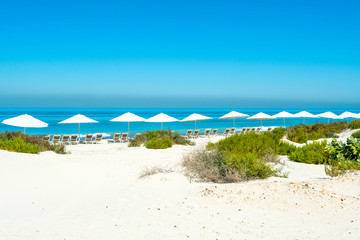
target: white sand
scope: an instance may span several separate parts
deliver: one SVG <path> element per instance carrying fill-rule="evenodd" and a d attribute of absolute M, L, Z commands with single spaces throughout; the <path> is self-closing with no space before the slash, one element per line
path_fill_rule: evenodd
<path fill-rule="evenodd" d="M 63 155 L 47 152 L 37 155 L 14 153 L 0 151 L 0 239 L 62 239 L 173 239 L 347 239 L 360 239 L 360 172 L 337 178 L 330 178 L 325 175 L 323 166 L 309 165 L 291 162 L 284 158 L 289 177 L 254 181 L 237 184 L 212 184 L 191 182 L 183 176 L 181 164 L 182 156 L 205 144 L 208 139 L 199 139 L 196 146 L 177 146 L 164 150 L 151 150 L 143 148 L 129 148 L 124 144 L 108 144 L 68 146 L 71 154 Z M 139 179 L 140 172 L 146 167 L 158 166 L 164 168 L 167 172 Z"/>

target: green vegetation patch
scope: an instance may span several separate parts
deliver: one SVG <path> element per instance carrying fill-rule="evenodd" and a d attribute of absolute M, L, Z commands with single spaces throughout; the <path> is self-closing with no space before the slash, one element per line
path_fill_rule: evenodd
<path fill-rule="evenodd" d="M 252 132 L 245 134 L 234 135 L 226 138 L 216 143 L 209 143 L 206 150 L 197 152 L 185 157 L 183 163 L 189 176 L 193 176 L 203 181 L 220 182 L 235 182 L 252 179 L 263 179 L 272 176 L 276 176 L 280 173 L 278 169 L 274 169 L 274 165 L 269 163 L 277 163 L 278 161 L 276 154 L 282 153 L 294 150 L 296 147 L 281 143 L 280 140 L 285 134 L 286 130 L 279 128 L 269 132 L 258 134 Z"/>
<path fill-rule="evenodd" d="M 360 127 L 360 120 L 353 120 L 349 125 L 350 128 L 353 129 L 359 129 Z"/>
<path fill-rule="evenodd" d="M 340 133 L 349 127 L 349 124 L 345 122 L 335 122 L 331 123 L 327 123 L 329 124 L 322 123 L 318 123 L 311 125 L 301 125 L 289 127 L 287 132 L 288 136 L 289 139 L 294 142 L 301 143 L 305 143 L 309 140 L 317 140 L 323 138 L 332 138 L 336 137 L 336 133 Z"/>
<path fill-rule="evenodd" d="M 310 144 L 306 144 L 305 146 L 297 148 L 289 155 L 289 159 L 293 161 L 310 164 L 327 164 L 328 162 L 328 155 L 326 151 L 327 142 L 325 141 L 321 141 L 323 142 L 314 142 Z"/>
<path fill-rule="evenodd" d="M 360 131 L 354 133 L 353 132 L 352 137 L 360 139 Z"/>
<path fill-rule="evenodd" d="M 178 132 L 173 132 L 170 130 L 164 131 L 166 130 L 156 130 L 154 131 L 148 131 L 137 135 L 132 139 L 130 141 L 128 146 L 131 147 L 139 147 L 142 145 L 150 149 L 164 149 L 172 147 L 172 145 L 176 144 L 183 145 L 194 145 L 194 143 L 180 135 Z"/>
<path fill-rule="evenodd" d="M 51 144 L 47 141 L 39 140 L 38 136 L 31 136 L 27 134 L 24 134 L 20 132 L 5 132 L 0 134 L 0 149 L 15 152 L 29 153 L 36 154 L 40 152 L 47 151 L 53 151 L 60 154 L 65 154 L 65 145 L 55 145 Z"/>

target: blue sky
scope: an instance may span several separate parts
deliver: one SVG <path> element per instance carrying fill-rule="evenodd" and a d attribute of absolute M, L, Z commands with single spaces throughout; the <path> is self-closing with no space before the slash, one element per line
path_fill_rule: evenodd
<path fill-rule="evenodd" d="M 0 107 L 239 107 L 293 107 L 360 108 L 360 1 L 168 1 L 9 1 L 0 2 Z"/>

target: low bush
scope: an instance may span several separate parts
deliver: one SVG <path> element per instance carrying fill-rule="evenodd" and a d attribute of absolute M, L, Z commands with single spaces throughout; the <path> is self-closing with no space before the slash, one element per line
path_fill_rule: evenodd
<path fill-rule="evenodd" d="M 57 153 L 62 154 L 66 153 L 65 145 L 55 145 L 51 144 L 47 141 L 40 140 L 37 136 L 31 136 L 27 134 L 24 134 L 20 132 L 5 132 L 0 134 L 0 149 L 3 149 L 9 151 L 28 153 L 37 153 L 45 151 L 53 151 Z"/>
<path fill-rule="evenodd" d="M 170 147 L 174 144 L 185 145 L 194 145 L 194 143 L 180 135 L 180 134 L 176 132 L 174 133 L 170 130 L 164 131 L 166 130 L 158 130 L 154 131 L 148 131 L 137 135 L 131 140 L 130 141 L 128 146 L 131 147 L 139 147 L 144 144 L 147 148 L 158 149 L 162 149 Z"/>
<path fill-rule="evenodd" d="M 325 149 L 326 149 L 327 144 L 326 140 L 321 142 L 314 142 L 310 144 L 306 144 L 305 146 L 296 148 L 289 156 L 289 159 L 293 161 L 304 163 L 313 164 L 327 164 L 328 162 L 328 155 Z"/>
<path fill-rule="evenodd" d="M 329 166 L 327 166 L 325 170 L 328 175 L 332 176 L 336 176 L 344 173 L 349 170 L 360 170 L 360 140 L 352 137 L 347 140 L 346 144 L 341 142 L 333 141 L 326 148 L 329 158 Z"/>
<path fill-rule="evenodd" d="M 36 154 L 40 152 L 37 144 L 32 144 L 27 142 L 23 139 L 20 137 L 15 137 L 17 138 L 13 138 L 6 140 L 0 140 L 0 149 L 7 150 L 7 151 L 16 152 L 29 153 Z"/>
<path fill-rule="evenodd" d="M 352 137 L 360 139 L 360 131 L 354 133 L 353 132 Z"/>
<path fill-rule="evenodd" d="M 172 147 L 173 144 L 170 139 L 166 138 L 162 139 L 152 139 L 145 144 L 146 148 L 153 149 L 164 149 Z"/>
<path fill-rule="evenodd" d="M 216 143 L 208 143 L 206 150 L 195 153 L 185 157 L 183 163 L 187 171 L 188 175 L 193 176 L 203 181 L 220 182 L 236 182 L 251 179 L 261 179 L 278 175 L 278 170 L 273 168 L 272 163 L 278 163 L 277 152 L 290 152 L 293 148 L 288 145 L 280 143 L 280 139 L 285 135 L 285 129 L 278 128 L 271 132 L 266 132 L 261 134 L 251 133 L 234 135 L 226 138 Z"/>
<path fill-rule="evenodd" d="M 360 127 L 360 120 L 353 120 L 349 125 L 350 128 L 353 129 L 359 129 Z"/>
<path fill-rule="evenodd" d="M 309 140 L 317 140 L 323 138 L 332 138 L 336 137 L 335 133 L 340 133 L 344 130 L 348 128 L 350 126 L 345 122 L 334 122 L 332 123 L 327 123 L 329 124 L 322 123 L 318 123 L 311 125 L 301 125 L 289 127 L 287 132 L 289 140 L 299 143 L 305 143 Z"/>
<path fill-rule="evenodd" d="M 245 176 L 242 175 L 237 171 L 230 166 L 226 164 L 226 154 L 222 151 L 216 149 L 211 151 L 197 151 L 191 154 L 184 157 L 183 161 L 183 165 L 186 170 L 186 174 L 188 177 L 207 182 L 221 183 L 225 183 L 238 182 L 245 179 Z"/>

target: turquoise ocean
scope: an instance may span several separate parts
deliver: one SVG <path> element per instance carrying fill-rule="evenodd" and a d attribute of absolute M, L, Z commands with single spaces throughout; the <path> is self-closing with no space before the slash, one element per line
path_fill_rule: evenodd
<path fill-rule="evenodd" d="M 284 110 L 292 113 L 296 113 L 305 110 L 315 114 L 331 111 L 338 115 L 346 111 L 350 111 L 356 113 L 360 113 L 360 109 L 265 109 L 255 108 L 235 109 L 197 108 L 101 108 L 0 108 L 0 123 L 5 119 L 24 114 L 28 114 L 49 124 L 48 128 L 29 128 L 25 131 L 31 135 L 56 134 L 75 134 L 79 131 L 77 124 L 59 124 L 57 123 L 79 113 L 98 121 L 100 123 L 88 124 L 81 124 L 81 134 L 92 133 L 106 133 L 111 135 L 115 132 L 128 132 L 128 124 L 121 122 L 110 122 L 109 120 L 127 112 L 131 112 L 145 118 L 149 118 L 159 113 L 165 113 L 180 120 L 193 113 L 198 113 L 213 118 L 212 120 L 197 121 L 197 128 L 203 131 L 207 128 L 217 128 L 220 132 L 227 128 L 233 127 L 233 120 L 220 120 L 218 118 L 233 110 L 250 115 L 250 116 L 260 112 L 273 115 Z M 130 136 L 133 136 L 135 133 L 158 129 L 162 128 L 160 123 L 134 122 L 130 124 Z M 174 130 L 184 134 L 186 130 L 195 128 L 194 122 L 172 122 L 170 123 L 164 123 L 164 129 L 169 129 Z M 235 120 L 237 129 L 244 127 L 253 127 L 260 126 L 260 120 L 248 120 L 245 118 L 239 118 Z M 283 119 L 277 119 L 275 120 L 263 120 L 263 126 L 283 126 Z M 286 127 L 302 124 L 303 118 L 288 118 L 286 121 Z M 0 124 L 0 132 L 9 131 L 23 131 L 23 128 L 9 126 L 4 124 Z M 322 122 L 326 123 L 329 119 L 320 118 L 306 119 L 306 124 L 310 124 L 318 122 Z M 345 121 L 343 120 L 330 120 L 331 121 Z"/>

